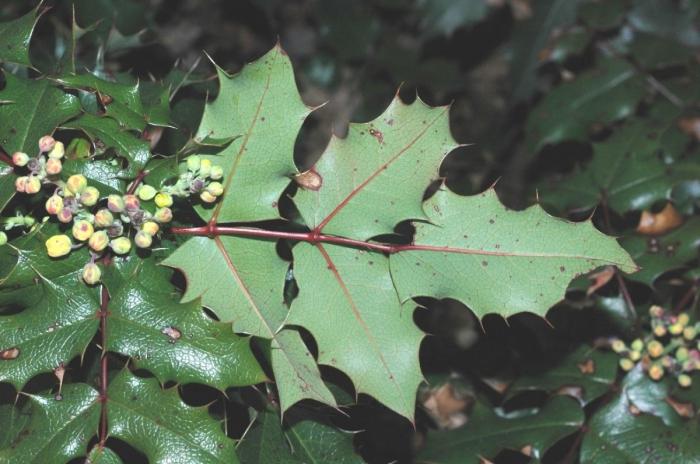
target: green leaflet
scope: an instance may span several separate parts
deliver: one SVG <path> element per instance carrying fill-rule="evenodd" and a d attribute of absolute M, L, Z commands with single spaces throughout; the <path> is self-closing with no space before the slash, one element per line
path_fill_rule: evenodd
<path fill-rule="evenodd" d="M 208 414 L 207 407 L 194 408 L 183 403 L 177 392 L 177 388 L 162 390 L 156 379 L 138 378 L 125 369 L 111 381 L 108 392 L 109 400 L 109 435 L 126 441 L 145 454 L 151 464 L 176 464 L 207 463 L 230 464 L 237 463 L 234 442 L 224 434 L 222 425 Z"/>
<path fill-rule="evenodd" d="M 293 250 L 295 261 L 295 274 L 300 290 L 298 297 L 293 301 L 287 323 L 305 327 L 314 335 L 319 349 L 319 363 L 332 366 L 346 373 L 353 382 L 357 392 L 369 394 L 393 410 L 413 421 L 416 388 L 423 380 L 418 359 L 418 352 L 423 335 L 413 322 L 414 303 L 409 302 L 402 306 L 396 294 L 389 272 L 389 260 L 382 255 L 340 246 L 300 243 Z"/>
<path fill-rule="evenodd" d="M 31 417 L 8 448 L 0 450 L 0 462 L 11 464 L 63 464 L 74 458 L 85 455 L 89 441 L 97 430 L 100 414 L 97 391 L 85 384 L 67 384 L 62 388 L 62 399 L 57 400 L 54 394 L 40 395 L 29 395 L 31 411 Z"/>
<path fill-rule="evenodd" d="M 198 208 L 198 213 L 206 220 L 214 218 L 220 222 L 232 222 L 255 221 L 279 218 L 277 203 L 282 192 L 288 185 L 290 177 L 297 172 L 293 159 L 293 148 L 299 129 L 311 110 L 302 102 L 298 93 L 290 60 L 280 47 L 276 46 L 268 53 L 246 67 L 238 75 L 230 76 L 217 67 L 220 85 L 218 97 L 213 102 L 207 103 L 195 140 L 199 141 L 237 138 L 225 148 L 210 158 L 224 168 L 225 193 L 223 198 L 213 209 Z"/>
<path fill-rule="evenodd" d="M 154 373 L 162 383 L 171 380 L 181 383 L 195 382 L 213 386 L 221 390 L 234 386 L 250 385 L 264 381 L 265 377 L 249 347 L 249 339 L 237 336 L 230 329 L 230 325 L 214 321 L 205 315 L 198 299 L 185 304 L 177 304 L 175 288 L 162 288 L 167 284 L 161 279 L 148 279 L 152 274 L 139 272 L 141 267 L 155 266 L 154 260 L 142 261 L 142 265 L 126 275 L 123 286 L 114 288 L 108 285 L 111 294 L 108 336 L 106 346 L 109 351 L 117 352 L 131 357 L 135 366 L 146 369 Z M 158 288 L 160 292 L 153 292 L 152 288 Z"/>
<path fill-rule="evenodd" d="M 239 333 L 245 333 L 272 340 L 271 351 L 271 362 L 279 388 L 282 411 L 306 397 L 334 406 L 336 401 L 321 379 L 319 370 L 304 343 L 296 332 L 281 329 L 287 314 L 283 299 L 284 281 L 288 266 L 276 253 L 274 242 L 235 237 L 220 236 L 213 239 L 202 237 L 192 237 L 164 261 L 164 265 L 182 269 L 188 279 L 188 286 L 182 301 L 186 302 L 201 298 L 202 305 L 211 309 L 222 321 L 233 322 L 233 329 Z"/>
<path fill-rule="evenodd" d="M 29 55 L 29 45 L 38 17 L 37 15 L 38 7 L 21 17 L 15 20 L 0 23 L 0 62 L 5 62 L 14 63 L 27 66 L 32 66 Z"/>
<path fill-rule="evenodd" d="M 382 115 L 368 123 L 350 125 L 347 137 L 343 139 L 334 136 L 313 169 L 320 177 L 320 189 L 301 188 L 293 199 L 307 226 L 334 235 L 342 235 L 364 240 L 380 234 L 392 233 L 397 223 L 407 219 L 423 219 L 425 215 L 420 207 L 423 195 L 429 183 L 438 177 L 438 169 L 443 158 L 457 146 L 450 132 L 447 107 L 432 108 L 419 100 L 407 106 L 397 96 Z"/>
<path fill-rule="evenodd" d="M 520 412 L 512 417 L 500 415 L 483 402 L 477 402 L 471 412 L 467 425 L 457 429 L 429 434 L 425 447 L 418 454 L 416 463 L 467 464 L 483 462 L 481 458 L 492 458 L 503 449 L 519 450 L 528 446 L 532 447 L 531 452 L 532 457 L 540 459 L 548 448 L 563 438 L 579 429 L 584 424 L 584 413 L 573 399 L 558 396 L 553 398 L 541 408 L 532 410 L 529 414 Z"/>
<path fill-rule="evenodd" d="M 429 223 L 417 223 L 414 243 L 418 248 L 396 253 L 390 257 L 392 277 L 402 301 L 414 296 L 428 295 L 437 298 L 453 298 L 463 302 L 479 317 L 494 312 L 506 317 L 521 312 L 531 312 L 544 315 L 550 307 L 563 299 L 567 285 L 574 278 L 601 266 L 612 264 L 629 273 L 637 270 L 636 265 L 614 238 L 606 236 L 597 230 L 591 222 L 573 223 L 550 216 L 538 204 L 520 212 L 511 211 L 501 204 L 493 189 L 478 195 L 463 198 L 443 188 L 426 202 L 425 209 L 429 217 Z"/>

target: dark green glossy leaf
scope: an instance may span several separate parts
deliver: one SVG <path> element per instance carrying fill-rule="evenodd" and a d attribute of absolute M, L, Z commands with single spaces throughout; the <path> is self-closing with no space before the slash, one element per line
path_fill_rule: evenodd
<path fill-rule="evenodd" d="M 20 18 L 6 22 L 0 22 L 0 62 L 7 62 L 30 66 L 32 66 L 29 55 L 29 44 L 38 18 L 37 14 L 38 10 L 34 9 Z"/>
<path fill-rule="evenodd" d="M 604 30 L 612 29 L 621 25 L 628 10 L 627 1 L 621 0 L 591 1 L 589 0 L 581 5 L 578 12 L 579 19 L 588 26 L 595 29 Z"/>

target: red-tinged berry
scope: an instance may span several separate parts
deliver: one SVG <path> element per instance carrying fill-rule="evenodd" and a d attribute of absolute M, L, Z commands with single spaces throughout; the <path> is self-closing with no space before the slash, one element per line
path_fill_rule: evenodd
<path fill-rule="evenodd" d="M 655 318 L 659 318 L 663 317 L 664 313 L 664 309 L 661 306 L 657 305 L 652 305 L 649 309 L 649 314 L 650 316 Z"/>
<path fill-rule="evenodd" d="M 123 196 L 124 207 L 126 211 L 135 211 L 139 209 L 140 207 L 140 203 L 139 199 L 135 195 L 129 194 Z"/>
<path fill-rule="evenodd" d="M 660 357 L 663 353 L 664 348 L 662 344 L 655 340 L 651 340 L 647 345 L 647 350 L 649 354 L 652 358 L 656 358 Z"/>
<path fill-rule="evenodd" d="M 93 235 L 94 231 L 93 225 L 89 222 L 85 220 L 77 220 L 73 225 L 72 230 L 72 234 L 74 238 L 80 241 L 85 241 L 89 239 Z"/>
<path fill-rule="evenodd" d="M 653 333 L 656 337 L 660 338 L 665 336 L 667 334 L 667 330 L 665 326 L 661 324 L 660 324 L 653 326 Z"/>
<path fill-rule="evenodd" d="M 105 228 L 110 226 L 114 222 L 114 218 L 112 212 L 108 209 L 103 208 L 103 209 L 98 210 L 95 216 L 94 222 L 96 226 Z"/>
<path fill-rule="evenodd" d="M 64 205 L 62 197 L 58 196 L 59 195 L 54 194 L 46 200 L 45 207 L 47 212 L 51 215 L 56 215 L 63 209 Z"/>
<path fill-rule="evenodd" d="M 107 248 L 110 241 L 108 236 L 105 231 L 96 231 L 89 239 L 88 244 L 91 249 L 96 252 L 100 252 Z"/>
<path fill-rule="evenodd" d="M 153 239 L 151 235 L 144 231 L 140 230 L 135 234 L 134 241 L 137 247 L 142 248 L 149 248 L 152 244 Z"/>
<path fill-rule="evenodd" d="M 123 199 L 120 195 L 110 194 L 107 199 L 107 206 L 110 211 L 114 213 L 119 213 L 123 212 L 125 208 L 125 204 Z"/>
<path fill-rule="evenodd" d="M 43 152 L 48 152 L 54 148 L 56 142 L 53 137 L 49 135 L 45 135 L 39 139 L 38 146 L 40 151 Z"/>
<path fill-rule="evenodd" d="M 172 221 L 172 210 L 166 207 L 157 209 L 154 215 L 153 219 L 159 223 L 163 224 Z"/>
<path fill-rule="evenodd" d="M 24 193 L 26 190 L 26 186 L 29 179 L 27 176 L 20 176 L 15 179 L 15 188 L 17 192 Z"/>
<path fill-rule="evenodd" d="M 34 175 L 28 177 L 25 188 L 25 192 L 28 194 L 34 194 L 38 193 L 41 189 L 41 183 L 40 179 L 36 176 L 32 176 Z"/>
<path fill-rule="evenodd" d="M 648 374 L 651 379 L 655 381 L 658 381 L 663 377 L 664 373 L 664 368 L 659 364 L 654 363 L 649 367 Z"/>
<path fill-rule="evenodd" d="M 15 152 L 12 156 L 12 161 L 15 166 L 22 167 L 26 166 L 29 161 L 29 157 L 26 153 L 22 152 Z"/>
<path fill-rule="evenodd" d="M 51 158 L 47 160 L 45 167 L 46 173 L 49 175 L 55 175 L 59 174 L 62 170 L 62 163 L 59 159 Z"/>
<path fill-rule="evenodd" d="M 57 215 L 57 219 L 62 223 L 66 224 L 71 222 L 73 218 L 73 214 L 71 209 L 68 207 L 64 207 L 59 211 Z"/>

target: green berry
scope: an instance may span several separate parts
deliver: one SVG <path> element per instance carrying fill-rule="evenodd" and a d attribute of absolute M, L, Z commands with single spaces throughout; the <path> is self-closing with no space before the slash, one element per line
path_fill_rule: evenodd
<path fill-rule="evenodd" d="M 197 155 L 193 155 L 187 158 L 187 169 L 192 172 L 195 172 L 199 170 L 201 163 L 201 158 Z"/>
<path fill-rule="evenodd" d="M 131 249 L 131 241 L 126 237 L 117 237 L 110 242 L 110 247 L 116 254 L 121 255 L 127 254 Z"/>
<path fill-rule="evenodd" d="M 142 185 L 139 189 L 137 193 L 139 198 L 144 201 L 150 201 L 156 196 L 157 192 L 154 187 L 153 187 L 149 185 Z"/>
<path fill-rule="evenodd" d="M 689 352 L 687 348 L 683 347 L 679 347 L 676 351 L 675 353 L 675 357 L 677 361 L 682 362 L 686 361 L 689 357 Z"/>
<path fill-rule="evenodd" d="M 93 285 L 100 282 L 101 276 L 101 271 L 98 265 L 94 263 L 90 262 L 84 266 L 82 276 L 83 280 L 89 285 Z"/>
<path fill-rule="evenodd" d="M 0 246 L 7 244 L 8 240 L 7 234 L 4 232 L 0 231 Z"/>
<path fill-rule="evenodd" d="M 683 331 L 683 338 L 684 338 L 689 341 L 690 341 L 696 338 L 697 332 L 695 328 L 696 327 L 685 327 Z"/>
<path fill-rule="evenodd" d="M 139 230 L 134 237 L 134 241 L 137 247 L 142 248 L 149 248 L 152 244 L 152 236 L 143 230 Z"/>
<path fill-rule="evenodd" d="M 635 351 L 639 351 L 641 352 L 644 348 L 644 342 L 640 339 L 635 339 L 631 344 L 631 349 Z"/>
<path fill-rule="evenodd" d="M 623 358 L 619 360 L 619 365 L 622 370 L 626 372 L 630 371 L 633 368 L 635 364 L 632 360 L 625 358 Z"/>
<path fill-rule="evenodd" d="M 202 177 L 206 178 L 210 175 L 212 166 L 212 162 L 208 159 L 202 159 L 200 164 L 199 173 Z"/>
<path fill-rule="evenodd" d="M 682 313 L 678 315 L 677 322 L 683 326 L 687 326 L 689 322 L 690 318 L 688 314 L 686 313 Z"/>
<path fill-rule="evenodd" d="M 220 196 L 224 193 L 224 188 L 222 184 L 218 182 L 212 182 L 206 187 L 206 191 L 210 193 L 212 195 L 216 197 Z"/>
<path fill-rule="evenodd" d="M 213 180 L 220 180 L 223 176 L 223 169 L 220 165 L 215 165 L 211 167 L 210 178 Z"/>
<path fill-rule="evenodd" d="M 669 326 L 669 332 L 673 335 L 678 335 L 682 333 L 684 328 L 684 326 L 677 322 Z"/>
<path fill-rule="evenodd" d="M 690 387 L 692 383 L 692 380 L 690 376 L 686 374 L 682 374 L 677 379 L 678 383 L 681 387 L 686 388 Z"/>

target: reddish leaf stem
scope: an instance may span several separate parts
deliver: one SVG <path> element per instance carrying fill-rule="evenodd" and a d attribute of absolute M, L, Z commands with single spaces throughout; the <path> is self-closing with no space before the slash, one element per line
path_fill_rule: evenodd
<path fill-rule="evenodd" d="M 106 321 L 108 312 L 109 294 L 104 284 L 101 288 L 100 323 L 100 333 L 102 349 L 102 355 L 100 361 L 100 370 L 99 395 L 101 406 L 99 437 L 99 445 L 100 449 L 104 448 L 107 437 L 107 396 L 108 374 L 108 360 L 106 348 L 107 337 L 106 332 Z"/>
<path fill-rule="evenodd" d="M 0 162 L 2 162 L 9 165 L 9 166 L 13 166 L 15 164 L 11 161 L 13 160 L 1 149 L 0 150 Z"/>
<path fill-rule="evenodd" d="M 141 183 L 148 173 L 149 172 L 145 170 L 141 170 L 136 177 L 130 185 L 127 191 L 127 194 L 133 194 Z"/>

